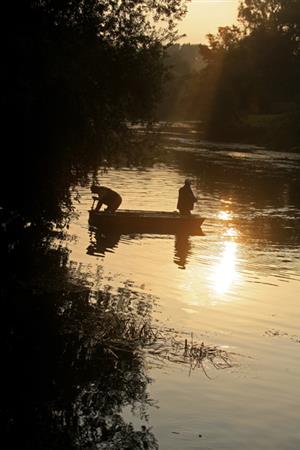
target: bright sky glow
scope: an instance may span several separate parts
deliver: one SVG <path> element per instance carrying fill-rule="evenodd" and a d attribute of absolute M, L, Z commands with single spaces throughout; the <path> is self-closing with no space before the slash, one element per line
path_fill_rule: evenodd
<path fill-rule="evenodd" d="M 216 33 L 219 26 L 231 25 L 237 22 L 237 18 L 238 6 L 241 0 L 192 0 L 188 5 L 188 12 L 186 16 L 179 25 L 179 34 L 186 34 L 186 36 L 180 40 L 180 43 L 192 43 L 190 44 L 206 43 L 206 35 L 209 33 Z"/>

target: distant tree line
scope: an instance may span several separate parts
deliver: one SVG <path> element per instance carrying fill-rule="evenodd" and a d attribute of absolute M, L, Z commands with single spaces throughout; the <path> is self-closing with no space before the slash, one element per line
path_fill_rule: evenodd
<path fill-rule="evenodd" d="M 62 211 L 61 204 L 66 201 L 70 182 L 74 174 L 103 154 L 105 148 L 114 146 L 124 128 L 124 120 L 150 120 L 159 97 L 162 83 L 165 75 L 163 60 L 164 47 L 177 38 L 176 23 L 185 13 L 185 0 L 17 0 L 3 4 L 2 9 L 2 31 L 1 74 L 3 125 L 2 141 L 6 142 L 2 155 L 0 206 L 20 211 L 23 216 L 33 219 L 52 220 L 60 217 Z"/>

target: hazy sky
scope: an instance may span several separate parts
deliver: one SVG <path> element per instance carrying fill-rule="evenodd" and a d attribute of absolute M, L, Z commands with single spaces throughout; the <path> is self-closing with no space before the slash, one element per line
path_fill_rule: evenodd
<path fill-rule="evenodd" d="M 238 6 L 241 0 L 192 0 L 188 5 L 188 13 L 179 26 L 179 30 L 180 34 L 186 34 L 185 38 L 181 39 L 181 43 L 185 42 L 196 43 L 205 43 L 205 34 L 217 32 L 218 26 L 231 25 L 236 22 Z"/>

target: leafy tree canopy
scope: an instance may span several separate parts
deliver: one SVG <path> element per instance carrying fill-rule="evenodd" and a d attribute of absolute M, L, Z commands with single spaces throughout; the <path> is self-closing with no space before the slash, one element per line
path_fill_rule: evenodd
<path fill-rule="evenodd" d="M 34 215 L 53 217 L 60 211 L 59 205 L 68 188 L 73 169 L 95 159 L 127 119 L 151 119 L 157 101 L 164 76 L 163 55 L 165 46 L 177 39 L 176 23 L 186 12 L 186 0 L 18 0 L 4 4 L 3 11 L 6 25 L 1 29 L 4 36 L 2 40 L 2 108 L 4 112 L 4 138 L 8 143 L 6 163 L 2 165 L 0 206 L 15 207 L 28 217 Z M 8 176 L 13 182 L 14 189 L 6 189 Z"/>
<path fill-rule="evenodd" d="M 208 46 L 200 46 L 200 52 L 208 64 L 201 76 L 199 82 L 199 96 L 204 98 L 206 105 L 205 114 L 209 124 L 209 135 L 216 135 L 220 130 L 223 137 L 225 132 L 232 133 L 232 129 L 240 126 L 239 122 L 243 115 L 251 113 L 268 114 L 279 113 L 284 111 L 290 114 L 287 120 L 289 124 L 282 136 L 293 136 L 291 140 L 297 142 L 299 135 L 295 124 L 300 104 L 300 99 L 298 83 L 300 72 L 299 52 L 300 48 L 300 0 L 242 0 L 239 7 L 239 26 L 221 27 L 216 35 L 208 35 Z"/>

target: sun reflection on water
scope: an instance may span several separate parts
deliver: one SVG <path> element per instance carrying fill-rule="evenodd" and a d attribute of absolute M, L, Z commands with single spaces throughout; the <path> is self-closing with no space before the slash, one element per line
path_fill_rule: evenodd
<path fill-rule="evenodd" d="M 226 221 L 230 220 L 232 217 L 231 213 L 226 211 L 220 211 L 218 214 L 218 218 L 221 220 Z"/>
<path fill-rule="evenodd" d="M 231 227 L 227 228 L 223 235 L 226 237 L 237 237 L 239 233 L 238 232 L 234 227 Z"/>
<path fill-rule="evenodd" d="M 218 249 L 214 253 L 214 257 L 208 256 L 206 258 L 202 255 L 201 260 L 206 262 L 208 271 L 203 279 L 199 270 L 199 265 L 187 265 L 187 269 L 184 275 L 181 286 L 188 295 L 184 299 L 184 303 L 188 305 L 189 309 L 188 313 L 195 313 L 196 311 L 189 307 L 197 306 L 208 301 L 211 304 L 216 304 L 220 302 L 228 301 L 232 298 L 225 295 L 230 293 L 232 286 L 240 276 L 237 267 L 237 257 L 239 245 L 234 239 L 239 236 L 238 230 L 233 227 L 228 227 L 223 234 L 223 238 Z M 199 293 L 202 292 L 204 280 L 208 281 L 208 289 L 214 292 L 213 296 L 209 295 L 205 297 L 199 297 Z M 214 261 L 212 265 L 210 263 Z"/>
<path fill-rule="evenodd" d="M 222 255 L 218 264 L 216 265 L 214 273 L 212 277 L 214 291 L 219 294 L 223 294 L 227 293 L 235 279 L 237 278 L 236 263 L 237 243 L 233 241 L 225 241 Z"/>

